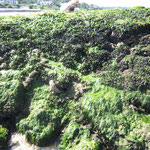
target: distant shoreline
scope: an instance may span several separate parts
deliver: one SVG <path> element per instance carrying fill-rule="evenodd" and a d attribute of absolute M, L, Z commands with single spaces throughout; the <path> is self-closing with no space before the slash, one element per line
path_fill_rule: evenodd
<path fill-rule="evenodd" d="M 115 7 L 101 7 L 101 9 L 114 9 L 118 8 L 123 9 L 128 9 L 133 7 L 121 7 L 117 6 Z"/>
<path fill-rule="evenodd" d="M 9 8 L 1 8 L 0 11 L 0 13 L 7 12 L 40 12 L 42 10 L 40 9 L 17 9 L 11 8 L 13 9 Z"/>

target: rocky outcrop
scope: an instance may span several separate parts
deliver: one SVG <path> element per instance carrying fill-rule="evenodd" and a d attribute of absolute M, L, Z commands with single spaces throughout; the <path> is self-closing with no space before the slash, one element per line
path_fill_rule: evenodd
<path fill-rule="evenodd" d="M 29 143 L 40 146 L 46 146 L 53 142 L 60 137 L 59 149 L 63 150 L 84 149 L 88 150 L 109 149 L 150 149 L 149 145 L 150 111 L 150 55 L 149 50 L 150 40 L 150 8 L 137 7 L 124 10 L 119 9 L 90 11 L 69 13 L 51 12 L 32 17 L 25 17 L 1 18 L 0 22 L 0 50 L 1 48 L 0 59 L 0 117 L 6 120 L 6 122 L 0 120 L 0 124 L 12 131 L 12 126 L 15 127 L 16 131 L 25 135 L 25 138 Z"/>

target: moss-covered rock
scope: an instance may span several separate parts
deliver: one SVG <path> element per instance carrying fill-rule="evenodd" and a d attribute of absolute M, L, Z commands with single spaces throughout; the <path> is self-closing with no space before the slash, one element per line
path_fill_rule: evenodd
<path fill-rule="evenodd" d="M 150 79 L 148 74 L 150 73 L 149 62 L 150 64 L 150 58 L 148 57 L 137 57 L 139 56 L 135 57 L 131 65 L 130 65 L 133 69 L 133 73 L 135 77 L 135 83 L 137 88 L 143 91 L 145 91 L 150 88 Z"/>
<path fill-rule="evenodd" d="M 69 124 L 63 132 L 64 132 L 61 143 L 60 142 L 59 149 L 62 150 L 75 150 L 77 149 L 82 150 L 80 149 L 85 150 L 98 150 L 99 148 L 99 142 L 91 138 L 91 135 L 90 130 L 86 129 L 86 127 L 82 126 L 75 122 L 70 122 Z"/>
<path fill-rule="evenodd" d="M 129 145 L 127 145 L 131 143 L 130 148 L 134 147 L 132 148 L 144 149 L 148 146 L 146 146 L 144 140 L 146 133 L 147 132 L 144 132 L 139 135 L 138 133 L 144 126 L 144 122 L 142 122 L 137 112 L 146 112 L 146 110 L 143 110 L 146 105 L 149 106 L 149 98 L 148 96 L 139 94 L 139 96 L 135 93 L 134 93 L 127 91 L 116 90 L 116 89 L 101 85 L 97 83 L 96 83 L 92 91 L 84 95 L 82 99 L 82 107 L 87 115 L 88 117 L 94 125 L 97 130 L 100 137 L 100 139 L 104 139 L 103 148 L 107 148 L 105 144 L 107 143 L 107 146 L 113 149 L 121 146 L 117 141 L 120 141 L 120 139 L 130 142 L 128 144 L 123 146 L 127 149 Z M 138 136 L 140 138 L 135 138 Z M 146 104 L 145 106 L 143 105 Z"/>
<path fill-rule="evenodd" d="M 119 61 L 116 59 L 120 59 L 119 56 L 116 58 L 114 58 L 109 62 L 104 65 L 102 73 L 100 74 L 102 81 L 103 84 L 114 87 L 120 89 L 137 90 L 137 89 L 143 92 L 146 92 L 149 87 L 150 82 L 149 79 L 149 60 L 150 60 L 149 56 L 139 56 L 139 53 L 136 53 L 135 51 L 130 54 L 131 55 L 126 55 L 124 58 Z M 114 50 L 113 52 L 115 52 Z"/>
<path fill-rule="evenodd" d="M 0 116 L 3 117 L 9 117 L 16 114 L 18 112 L 23 108 L 24 100 L 24 88 L 22 82 L 18 79 L 19 77 L 19 71 L 15 71 L 11 70 L 7 71 L 2 70 L 0 73 L 1 73 L 0 80 Z"/>
<path fill-rule="evenodd" d="M 96 62 L 94 62 L 94 71 L 103 61 L 108 60 L 107 53 L 105 55 L 107 59 L 104 59 L 102 54 L 100 55 L 96 53 L 92 56 L 88 52 L 90 47 L 98 47 L 98 49 L 108 51 L 112 51 L 112 43 L 116 43 L 122 40 L 127 46 L 132 44 L 136 41 L 134 38 L 141 34 L 143 35 L 149 32 L 149 9 L 143 8 L 136 9 L 123 10 L 119 9 L 109 10 L 105 10 L 78 12 L 72 13 L 72 14 L 53 12 L 43 14 L 43 15 L 27 17 L 16 17 L 2 18 L 1 22 L 1 42 L 2 56 L 5 56 L 5 60 L 6 64 L 15 67 L 24 67 L 24 64 L 30 60 L 26 56 L 26 52 L 30 52 L 34 49 L 38 49 L 40 53 L 46 52 L 46 56 L 51 59 L 63 62 L 65 66 L 75 68 L 79 65 L 77 64 L 86 61 L 82 58 L 90 58 L 93 60 L 96 56 Z M 14 49 L 15 53 L 9 53 Z M 10 56 L 14 59 L 9 59 Z"/>
<path fill-rule="evenodd" d="M 96 71 L 97 69 L 101 70 L 102 66 L 102 64 L 108 60 L 109 60 L 110 56 L 108 55 L 110 55 L 108 51 L 106 50 L 99 50 L 98 47 L 92 47 L 94 48 L 89 48 L 89 50 L 87 52 L 87 56 L 83 59 L 83 63 L 78 67 L 80 72 L 84 73 L 93 72 L 91 71 Z"/>
<path fill-rule="evenodd" d="M 18 132 L 25 134 L 26 139 L 31 143 L 41 146 L 45 146 L 53 142 L 62 132 L 60 149 L 136 149 L 149 149 L 149 138 L 150 88 L 149 67 L 150 63 L 149 58 L 150 54 L 149 50 L 150 38 L 150 8 L 137 7 L 123 10 L 121 9 L 89 11 L 77 11 L 73 13 L 48 12 L 38 15 L 28 16 L 0 17 L 0 47 L 1 51 L 0 56 L 0 117 L 5 117 L 8 121 L 17 119 L 17 128 Z M 54 92 L 51 85 L 52 81 L 59 92 Z"/>
<path fill-rule="evenodd" d="M 60 131 L 62 126 L 61 121 L 62 118 L 65 113 L 65 105 L 63 101 L 56 96 L 55 96 L 50 93 L 50 89 L 48 85 L 45 85 L 39 80 L 35 82 L 34 81 L 31 88 L 28 94 L 30 97 L 29 98 L 31 101 L 29 112 L 29 116 L 28 117 L 23 119 L 17 124 L 18 132 L 23 133 L 24 133 L 27 140 L 28 141 L 33 144 L 35 144 L 39 146 L 44 146 L 49 144 L 53 142 L 57 137 L 57 135 Z"/>

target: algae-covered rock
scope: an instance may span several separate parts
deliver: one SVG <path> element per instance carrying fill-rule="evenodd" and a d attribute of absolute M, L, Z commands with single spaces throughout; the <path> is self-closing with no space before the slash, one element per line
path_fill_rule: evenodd
<path fill-rule="evenodd" d="M 127 141 L 127 146 L 125 143 L 124 147 L 125 149 L 132 148 L 143 149 L 147 148 L 144 139 L 146 136 L 146 132 L 139 134 L 137 133 L 144 127 L 144 123 L 141 119 L 137 112 L 140 111 L 138 112 L 147 111 L 142 109 L 144 103 L 149 106 L 149 99 L 150 98 L 145 95 L 141 95 L 142 97 L 141 99 L 137 94 L 135 97 L 134 93 L 127 91 L 126 92 L 105 86 L 103 86 L 97 83 L 93 88 L 93 91 L 84 95 L 82 99 L 82 107 L 95 127 L 98 131 L 99 137 L 104 139 L 103 147 L 104 149 L 107 142 L 107 146 L 113 149 L 118 146 L 121 147 L 120 143 L 116 142 L 121 140 L 123 141 Z M 129 143 L 131 144 L 129 147 Z"/>
<path fill-rule="evenodd" d="M 139 56 L 139 54 L 134 52 L 133 52 L 129 55 L 127 55 L 122 59 L 118 61 L 118 60 L 120 56 L 117 57 L 113 59 L 109 62 L 104 65 L 102 73 L 100 75 L 102 80 L 101 80 L 103 84 L 114 87 L 120 89 L 137 90 L 137 89 L 143 92 L 145 92 L 150 88 L 149 69 L 149 63 L 150 59 L 149 56 Z M 113 52 L 115 52 L 114 50 Z"/>
<path fill-rule="evenodd" d="M 50 91 L 55 94 L 60 93 L 61 93 L 61 92 L 56 85 L 56 84 L 54 80 L 50 80 L 49 83 L 50 87 Z"/>
<path fill-rule="evenodd" d="M 50 90 L 48 85 L 44 85 L 41 81 L 37 80 L 39 81 L 34 82 L 28 94 L 30 95 L 31 102 L 30 106 L 29 115 L 28 117 L 23 119 L 17 124 L 18 132 L 23 133 L 24 133 L 27 140 L 29 142 L 36 145 L 41 146 L 45 146 L 53 142 L 57 137 L 57 135 L 60 131 L 62 124 L 61 125 L 61 120 L 65 112 L 65 107 L 59 98 L 55 96 L 50 93 Z"/>
<path fill-rule="evenodd" d="M 14 70 L 6 71 L 2 70 L 0 73 L 1 73 L 0 80 L 0 116 L 2 117 L 6 117 L 11 116 L 18 112 L 23 108 L 24 98 L 24 90 L 22 82 L 17 77 L 19 73 L 18 71 L 12 71 Z"/>
<path fill-rule="evenodd" d="M 150 67 L 150 8 L 137 7 L 128 9 L 97 10 L 93 11 L 77 11 L 73 13 L 47 12 L 39 15 L 27 16 L 1 17 L 0 24 L 0 50 L 1 48 L 0 59 L 0 117 L 6 117 L 8 125 L 11 119 L 17 122 L 17 131 L 23 134 L 30 143 L 41 146 L 45 146 L 50 144 L 59 136 L 61 136 L 60 149 L 79 149 L 83 150 L 98 149 L 149 149 L 149 134 L 150 92 L 150 80 L 149 76 L 150 72 L 149 65 Z"/>
<path fill-rule="evenodd" d="M 72 86 L 73 82 L 78 82 L 80 81 L 80 77 L 79 77 L 78 73 L 77 73 L 71 69 L 69 69 L 63 66 L 62 63 L 55 63 L 51 61 L 50 60 L 49 65 L 51 65 L 51 68 L 44 68 L 42 72 L 41 71 L 41 76 L 44 82 L 50 85 L 50 90 L 51 90 L 53 85 L 53 87 L 57 87 L 58 93 L 62 93 L 66 91 Z M 56 93 L 53 90 L 52 91 L 52 92 Z"/>
<path fill-rule="evenodd" d="M 90 130 L 86 129 L 86 127 L 82 126 L 75 122 L 70 122 L 69 124 L 63 132 L 64 132 L 63 137 L 62 135 L 62 140 L 59 146 L 59 149 L 62 150 L 75 150 L 77 149 L 82 150 L 80 149 L 85 150 L 98 150 L 99 148 L 99 142 L 91 138 L 91 135 Z"/>
<path fill-rule="evenodd" d="M 123 42 L 126 46 L 135 45 L 141 36 L 142 34 L 143 38 L 145 34 L 149 33 L 149 8 L 139 8 L 135 9 L 121 10 L 122 9 L 105 10 L 77 12 L 71 14 L 55 12 L 45 13 L 42 15 L 31 17 L 15 17 L 6 19 L 2 18 L 0 26 L 2 33 L 0 36 L 2 43 L 1 41 L 2 56 L 6 56 L 5 57 L 4 63 L 16 68 L 23 68 L 25 64 L 29 62 L 31 57 L 35 57 L 39 58 L 42 53 L 47 56 L 50 60 L 61 61 L 67 67 L 74 68 L 78 68 L 78 63 L 85 64 L 83 65 L 89 66 L 89 71 L 87 66 L 86 70 L 89 72 L 101 68 L 102 63 L 109 59 L 109 54 L 114 48 L 110 45 Z M 93 53 L 89 53 L 89 49 L 93 48 L 96 47 L 100 50 Z M 33 63 L 37 62 L 34 58 Z M 10 53 L 13 49 L 14 53 Z M 90 65 L 91 62 L 94 65 Z M 100 51 L 103 50 L 103 53 Z"/>
<path fill-rule="evenodd" d="M 8 139 L 8 130 L 0 125 L 0 148 L 1 150 L 5 150 L 7 148 L 6 144 Z"/>
<path fill-rule="evenodd" d="M 97 70 L 98 69 L 100 70 L 102 68 L 102 64 L 108 60 L 109 60 L 110 56 L 110 53 L 106 50 L 100 50 L 96 47 L 92 47 L 94 48 L 90 48 L 87 53 L 88 55 L 83 59 L 83 63 L 79 69 L 81 72 L 85 73 Z"/>

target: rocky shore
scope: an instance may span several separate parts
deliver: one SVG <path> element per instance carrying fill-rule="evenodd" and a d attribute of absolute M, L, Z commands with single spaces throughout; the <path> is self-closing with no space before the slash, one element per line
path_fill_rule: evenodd
<path fill-rule="evenodd" d="M 104 150 L 129 149 L 145 150 L 150 149 L 150 56 L 150 8 L 136 7 L 124 10 L 120 9 L 85 11 L 78 11 L 71 13 L 50 12 L 30 16 L 24 16 L 0 17 L 0 150 L 6 150 L 11 140 L 15 150 L 20 146 L 24 146 L 28 149 L 35 148 L 43 150 L 43 147 L 48 148 L 48 146 L 54 143 L 60 138 L 57 148 L 61 150 Z M 21 143 L 22 138 L 32 145 L 31 147 L 24 144 L 24 140 Z M 15 141 L 16 137 L 20 139 Z M 10 139 L 11 136 L 14 140 Z"/>

